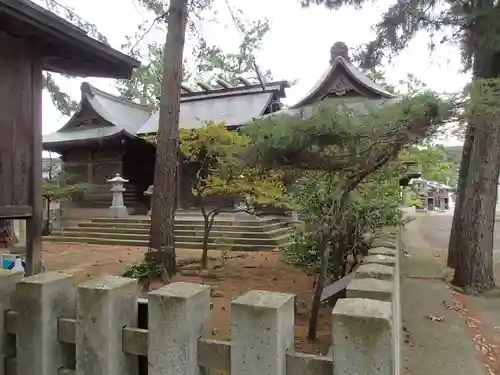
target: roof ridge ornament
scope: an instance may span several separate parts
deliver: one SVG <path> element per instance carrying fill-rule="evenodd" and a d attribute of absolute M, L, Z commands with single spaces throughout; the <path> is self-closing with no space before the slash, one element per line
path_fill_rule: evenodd
<path fill-rule="evenodd" d="M 339 41 L 339 42 L 334 43 L 330 50 L 330 63 L 332 66 L 337 58 L 337 57 L 341 57 L 350 62 L 349 51 L 349 49 L 347 45 L 343 42 Z"/>

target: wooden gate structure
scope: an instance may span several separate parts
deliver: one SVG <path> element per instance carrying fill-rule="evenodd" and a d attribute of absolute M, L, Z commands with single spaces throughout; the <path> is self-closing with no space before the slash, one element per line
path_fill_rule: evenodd
<path fill-rule="evenodd" d="M 134 68 L 140 66 L 139 62 L 90 37 L 82 30 L 52 13 L 28 0 L 0 0 L 0 43 L 2 51 L 0 55 L 0 219 L 25 219 L 27 223 L 26 254 L 27 274 L 31 275 L 41 271 L 42 199 L 41 184 L 42 176 L 42 106 L 43 70 L 83 77 L 129 78 Z"/>

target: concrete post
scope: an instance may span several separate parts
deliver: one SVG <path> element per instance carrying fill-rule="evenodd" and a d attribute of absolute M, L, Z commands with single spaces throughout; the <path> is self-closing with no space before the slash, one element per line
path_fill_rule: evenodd
<path fill-rule="evenodd" d="M 151 216 L 152 212 L 152 200 L 154 185 L 150 185 L 147 190 L 143 192 L 144 195 L 148 197 L 149 208 L 147 214 L 147 216 Z"/>
<path fill-rule="evenodd" d="M 392 302 L 394 286 L 393 285 L 393 281 L 389 281 L 372 278 L 356 278 L 347 285 L 346 294 L 347 298 L 364 298 Z"/>
<path fill-rule="evenodd" d="M 78 289 L 77 308 L 76 341 L 76 375 L 138 375 L 138 360 L 136 356 L 127 355 L 122 352 L 122 329 L 126 326 L 137 326 L 138 294 L 139 290 L 136 279 L 109 276 L 88 281 L 80 285 Z"/>
<path fill-rule="evenodd" d="M 294 296 L 290 294 L 260 291 L 251 291 L 231 301 L 231 318 L 232 322 L 231 333 L 232 338 L 231 359 L 231 373 L 241 375 L 285 375 L 286 369 L 286 351 L 293 350 L 294 338 Z"/>
<path fill-rule="evenodd" d="M 15 353 L 15 347 L 13 343 L 9 338 L 5 331 L 5 313 L 12 308 L 13 297 L 16 289 L 16 285 L 23 277 L 23 272 L 0 269 L 0 326 L 3 330 L 0 335 L 0 375 L 7 375 L 4 363 L 4 359 Z"/>
<path fill-rule="evenodd" d="M 113 193 L 112 204 L 110 207 L 110 212 L 111 216 L 117 218 L 124 217 L 128 216 L 128 212 L 126 207 L 124 206 L 123 193 L 126 189 L 123 186 L 124 183 L 128 182 L 128 180 L 124 179 L 117 173 L 114 178 L 107 180 L 107 182 L 114 184 L 110 190 Z"/>
<path fill-rule="evenodd" d="M 197 350 L 198 340 L 201 336 L 204 324 L 210 313 L 210 287 L 206 285 L 178 282 L 166 286 L 149 293 L 148 300 L 148 351 L 149 375 L 201 375 L 197 360 Z"/>
<path fill-rule="evenodd" d="M 17 285 L 14 306 L 18 314 L 17 322 L 17 375 L 53 375 L 58 373 L 59 369 L 70 365 L 74 359 L 66 346 L 58 341 L 58 318 L 65 317 L 74 317 L 75 311 L 75 290 L 71 275 L 53 272 L 49 272 L 31 276 L 20 281 Z"/>
<path fill-rule="evenodd" d="M 392 307 L 390 302 L 386 302 L 359 298 L 347 298 L 338 300 L 332 312 L 332 347 L 334 371 L 334 375 L 384 375 L 393 374 L 393 351 L 391 318 L 392 314 Z"/>
<path fill-rule="evenodd" d="M 358 279 L 369 278 L 369 279 L 373 278 L 381 280 L 390 281 L 394 281 L 395 268 L 390 266 L 382 265 L 374 263 L 367 264 L 363 264 L 358 268 L 354 272 L 354 277 Z"/>

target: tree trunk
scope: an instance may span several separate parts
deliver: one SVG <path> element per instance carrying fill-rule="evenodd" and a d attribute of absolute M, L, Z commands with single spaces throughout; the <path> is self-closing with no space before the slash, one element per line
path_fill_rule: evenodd
<path fill-rule="evenodd" d="M 208 265 L 208 245 L 209 237 L 213 222 L 213 218 L 212 218 L 204 213 L 203 215 L 204 219 L 204 233 L 202 247 L 202 255 L 200 263 L 200 268 L 203 269 L 207 269 Z"/>
<path fill-rule="evenodd" d="M 320 270 L 315 287 L 315 290 L 312 302 L 310 320 L 309 318 L 308 337 L 309 340 L 315 340 L 317 337 L 317 329 L 319 310 L 321 306 L 321 296 L 325 285 L 327 274 L 328 264 L 332 246 L 331 242 L 328 242 L 324 248 L 322 256 L 320 262 Z"/>
<path fill-rule="evenodd" d="M 482 105 L 473 108 L 470 119 L 469 126 L 474 126 L 472 147 L 463 196 L 462 209 L 459 218 L 459 230 L 453 234 L 457 245 L 455 271 L 453 281 L 454 285 L 463 288 L 466 293 L 481 293 L 494 288 L 493 257 L 495 216 L 500 166 L 500 129 L 498 125 L 498 118 L 493 111 L 492 104 L 484 105 L 484 98 L 473 92 L 471 96 L 471 104 L 480 103 Z M 500 54 L 484 51 L 481 44 L 477 41 L 474 57 L 474 79 L 489 79 L 499 77 L 494 70 L 500 61 Z M 476 30 L 475 38 L 481 40 Z M 484 26 L 479 21 L 478 26 Z"/>
<path fill-rule="evenodd" d="M 150 236 L 150 249 L 162 252 L 161 258 L 164 269 L 172 277 L 176 272 L 174 235 L 176 194 L 176 172 L 178 153 L 179 114 L 183 64 L 183 52 L 185 40 L 185 32 L 187 17 L 188 0 L 171 0 L 167 17 L 168 25 L 168 31 L 164 50 L 163 65 L 164 70 L 162 84 L 162 93 L 160 103 L 159 123 L 155 167 Z"/>
<path fill-rule="evenodd" d="M 463 197 L 463 207 L 460 218 L 460 231 L 454 234 L 458 245 L 456 253 L 456 264 L 453 284 L 464 289 L 468 293 L 481 293 L 494 288 L 493 263 L 493 252 L 495 212 L 500 165 L 500 131 L 495 124 L 490 125 L 484 121 L 477 123 L 475 131 L 468 174 Z"/>
<path fill-rule="evenodd" d="M 450 234 L 448 252 L 447 263 L 448 267 L 455 268 L 457 263 L 457 254 L 460 244 L 457 240 L 457 233 L 461 232 L 463 205 L 465 194 L 466 182 L 468 174 L 473 141 L 474 141 L 474 125 L 467 125 L 465 140 L 463 147 L 457 186 L 457 200 L 455 206 L 452 226 Z"/>

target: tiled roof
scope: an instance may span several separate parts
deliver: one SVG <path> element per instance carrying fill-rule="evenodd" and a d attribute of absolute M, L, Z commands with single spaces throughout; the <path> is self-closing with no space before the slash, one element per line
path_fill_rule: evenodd
<path fill-rule="evenodd" d="M 273 97 L 273 92 L 260 92 L 250 94 L 234 96 L 209 98 L 203 100 L 189 101 L 181 101 L 179 124 L 181 128 L 189 129 L 202 127 L 205 121 L 212 121 L 218 123 L 223 123 L 227 126 L 238 126 L 250 121 L 255 118 L 261 116 L 268 106 Z M 150 117 L 150 118 L 137 133 L 140 134 L 153 133 L 157 132 L 158 126 L 158 111 Z"/>
<path fill-rule="evenodd" d="M 87 83 L 83 83 L 81 87 L 82 98 L 78 109 L 66 124 L 59 130 L 43 137 L 44 146 L 49 149 L 59 144 L 87 140 L 99 139 L 124 134 L 135 138 L 138 134 L 155 133 L 158 127 L 158 112 L 153 113 L 152 108 L 148 106 L 136 104 L 99 90 Z M 282 105 L 279 99 L 285 96 L 283 88 L 288 87 L 288 83 L 284 81 L 272 83 L 268 83 L 263 89 L 260 85 L 249 83 L 243 86 L 215 88 L 206 89 L 201 91 L 194 91 L 184 86 L 184 91 L 181 96 L 180 117 L 180 128 L 197 128 L 202 126 L 205 121 L 224 123 L 228 126 L 239 126 L 263 114 L 274 101 L 278 110 Z M 85 111 L 91 109 L 101 120 L 96 123 L 82 123 L 85 118 Z"/>

